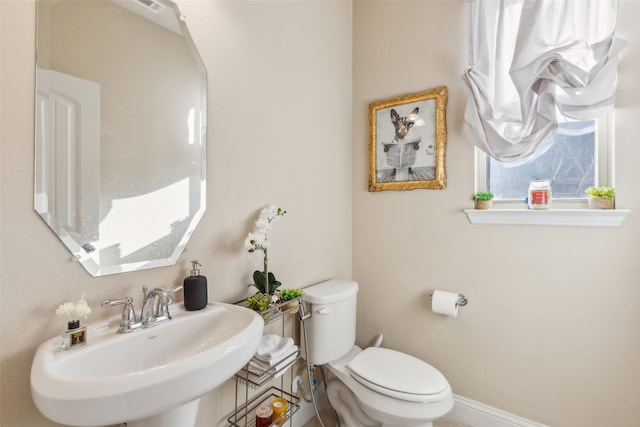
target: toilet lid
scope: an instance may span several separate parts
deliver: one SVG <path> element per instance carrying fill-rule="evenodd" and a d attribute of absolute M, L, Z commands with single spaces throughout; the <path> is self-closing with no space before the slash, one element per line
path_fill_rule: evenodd
<path fill-rule="evenodd" d="M 370 347 L 359 353 L 349 362 L 348 367 L 356 380 L 367 387 L 386 395 L 404 400 L 417 401 L 427 401 L 429 396 L 442 392 L 447 388 L 448 383 L 444 376 L 436 369 L 418 358 L 390 349 L 375 347 Z"/>

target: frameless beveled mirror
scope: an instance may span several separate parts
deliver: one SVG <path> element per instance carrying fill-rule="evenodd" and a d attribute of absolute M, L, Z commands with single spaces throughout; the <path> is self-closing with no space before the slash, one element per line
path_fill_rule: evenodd
<path fill-rule="evenodd" d="M 187 29 L 184 18 L 174 3 L 164 0 L 37 0 L 35 183 L 35 209 L 81 264 L 93 277 L 175 264 L 205 211 L 206 159 L 206 70 Z"/>

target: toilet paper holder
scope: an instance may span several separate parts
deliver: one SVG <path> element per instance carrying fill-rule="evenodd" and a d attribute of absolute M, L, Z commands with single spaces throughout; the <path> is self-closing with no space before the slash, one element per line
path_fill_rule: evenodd
<path fill-rule="evenodd" d="M 456 303 L 457 306 L 465 306 L 468 302 L 468 300 L 466 296 L 462 294 L 458 294 L 458 299 Z M 432 291 L 429 291 L 429 298 L 432 299 L 433 299 L 434 290 L 430 290 Z"/>

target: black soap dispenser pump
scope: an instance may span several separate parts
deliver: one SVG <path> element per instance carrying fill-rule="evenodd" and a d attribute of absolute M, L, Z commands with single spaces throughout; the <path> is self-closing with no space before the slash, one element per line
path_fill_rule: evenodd
<path fill-rule="evenodd" d="M 202 265 L 196 260 L 192 260 L 192 269 L 189 277 L 185 278 L 183 287 L 184 297 L 184 305 L 186 310 L 190 311 L 201 310 L 208 304 L 207 281 L 205 276 L 200 275 L 199 267 Z"/>

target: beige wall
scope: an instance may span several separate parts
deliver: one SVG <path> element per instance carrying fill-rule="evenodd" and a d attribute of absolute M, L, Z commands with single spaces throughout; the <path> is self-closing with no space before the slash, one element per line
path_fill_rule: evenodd
<path fill-rule="evenodd" d="M 274 202 L 290 212 L 275 227 L 271 236 L 270 267 L 286 285 L 300 287 L 335 276 L 351 277 L 351 35 L 352 21 L 350 2 L 217 2 L 185 0 L 178 2 L 209 72 L 208 209 L 185 253 L 176 266 L 92 279 L 79 264 L 70 262 L 70 254 L 33 210 L 33 178 L 35 2 L 28 0 L 1 0 L 0 4 L 1 80 L 1 254 L 1 426 L 6 427 L 34 427 L 54 425 L 39 414 L 30 397 L 29 369 L 37 344 L 61 331 L 63 324 L 54 314 L 57 304 L 85 294 L 94 309 L 91 322 L 118 312 L 99 308 L 99 300 L 130 295 L 139 300 L 139 287 L 146 285 L 166 287 L 180 282 L 188 273 L 189 259 L 199 258 L 208 277 L 210 300 L 231 302 L 248 295 L 247 283 L 253 270 L 260 267 L 260 261 L 248 256 L 242 245 L 261 207 Z M 216 391 L 205 397 L 198 425 L 215 426 L 230 409 L 233 399 Z"/>
<path fill-rule="evenodd" d="M 640 2 L 621 1 L 620 34 L 631 42 L 622 57 L 616 118 L 618 206 L 633 210 L 620 229 L 601 229 L 470 225 L 461 210 L 471 206 L 473 150 L 460 134 L 464 93 L 458 76 L 466 65 L 465 1 L 380 2 L 358 1 L 353 6 L 353 48 L 351 52 L 351 4 L 344 2 L 180 2 L 209 71 L 209 208 L 188 249 L 177 266 L 93 279 L 79 265 L 69 262 L 69 254 L 32 210 L 34 4 L 30 1 L 0 0 L 1 85 L 1 319 L 2 427 L 51 426 L 32 405 L 27 378 L 36 345 L 60 330 L 53 313 L 58 303 L 86 293 L 95 308 L 94 320 L 106 315 L 96 304 L 105 297 L 135 295 L 142 284 L 166 286 L 183 280 L 190 257 L 199 257 L 209 278 L 211 300 L 230 301 L 240 298 L 256 262 L 246 257 L 241 244 L 260 206 L 276 202 L 290 211 L 273 232 L 273 268 L 285 282 L 302 286 L 328 277 L 352 275 L 361 284 L 358 333 L 361 345 L 378 333 L 385 333 L 385 345 L 422 357 L 443 371 L 459 394 L 556 427 L 640 426 L 640 343 L 639 278 L 640 206 L 633 196 L 640 174 L 635 123 L 639 115 L 637 66 L 640 62 Z M 367 103 L 441 85 L 449 87 L 448 189 L 367 193 Z M 432 315 L 424 294 L 433 288 L 464 292 L 471 300 L 456 319 Z M 229 398 L 216 391 L 207 396 L 200 422 L 215 423 L 229 408 Z M 351 97 L 351 60 L 353 55 L 353 101 Z"/>
<path fill-rule="evenodd" d="M 640 51 L 639 2 L 621 1 L 619 34 L 630 42 L 621 59 L 616 120 L 618 206 L 633 210 L 620 229 L 470 225 L 462 211 L 471 207 L 470 197 L 473 191 L 473 147 L 461 137 L 464 91 L 459 77 L 466 65 L 466 0 L 448 1 L 375 2 L 361 1 L 354 2 L 353 189 L 353 278 L 360 282 L 358 336 L 363 345 L 378 333 L 385 334 L 385 344 L 428 360 L 448 377 L 455 393 L 555 427 L 640 426 L 640 296 L 638 255 L 640 247 L 640 203 L 635 193 L 640 177 L 637 121 L 640 114 L 638 68 Z M 447 189 L 367 193 L 367 103 L 428 89 L 441 85 L 449 87 L 448 115 Z M 433 288 L 462 292 L 469 297 L 469 305 L 461 309 L 458 318 L 445 318 L 431 313 L 425 294 Z"/>

